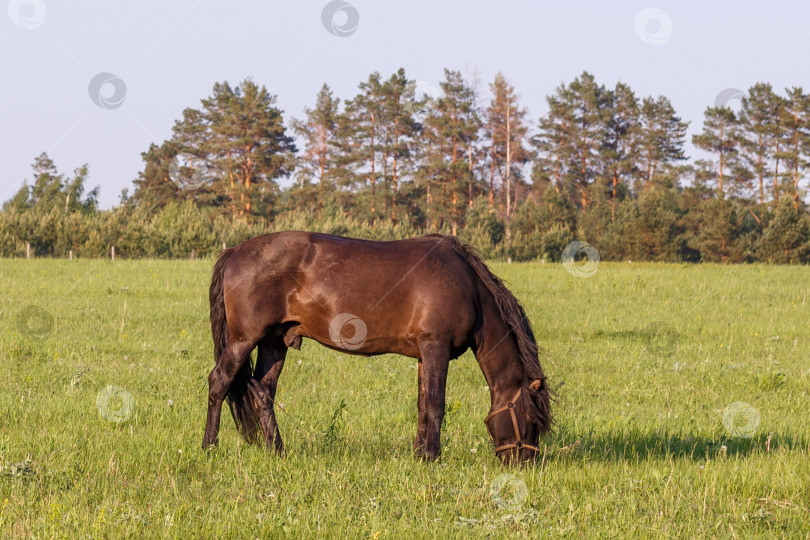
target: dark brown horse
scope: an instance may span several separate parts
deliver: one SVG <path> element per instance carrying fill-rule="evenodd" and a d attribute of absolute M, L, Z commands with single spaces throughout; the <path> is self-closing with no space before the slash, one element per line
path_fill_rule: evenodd
<path fill-rule="evenodd" d="M 433 460 L 440 454 L 440 430 L 445 409 L 445 390 L 449 361 L 472 348 L 491 391 L 491 411 L 485 420 L 497 453 L 503 460 L 535 458 L 539 437 L 551 427 L 550 394 L 539 361 L 536 341 L 522 306 L 473 251 L 453 237 L 434 235 L 406 240 L 386 242 L 360 240 L 308 232 L 286 231 L 255 238 L 222 252 L 214 268 L 210 291 L 210 316 L 217 364 L 209 375 L 208 411 L 203 448 L 216 444 L 223 400 L 226 396 L 238 430 L 249 443 L 262 441 L 281 454 L 284 449 L 274 412 L 276 389 L 288 347 L 300 349 L 302 338 L 307 337 L 335 350 L 368 356 L 392 352 L 418 359 L 418 426 L 413 448 L 420 457 Z M 255 370 L 251 365 L 250 352 L 258 346 Z"/>

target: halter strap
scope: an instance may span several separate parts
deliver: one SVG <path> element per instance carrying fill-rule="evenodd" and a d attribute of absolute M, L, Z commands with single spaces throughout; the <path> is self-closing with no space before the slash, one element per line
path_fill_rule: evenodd
<path fill-rule="evenodd" d="M 488 423 L 495 416 L 506 411 L 509 411 L 514 429 L 516 442 L 499 446 L 494 449 L 496 454 L 505 450 L 526 448 L 536 453 L 540 452 L 539 447 L 522 441 L 515 411 L 515 405 L 521 394 L 523 388 L 519 388 L 517 392 L 511 400 L 504 406 L 493 411 L 488 414 L 484 421 L 491 436 L 492 436 Z"/>

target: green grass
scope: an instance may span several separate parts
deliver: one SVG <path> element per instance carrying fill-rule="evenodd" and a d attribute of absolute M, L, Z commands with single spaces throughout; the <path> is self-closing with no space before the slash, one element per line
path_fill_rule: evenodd
<path fill-rule="evenodd" d="M 507 469 L 493 457 L 483 422 L 489 400 L 484 378 L 470 353 L 451 364 L 442 459 L 429 465 L 413 459 L 411 447 L 416 421 L 416 360 L 393 356 L 365 358 L 342 355 L 310 342 L 289 354 L 277 397 L 286 412 L 278 413 L 289 456 L 283 460 L 242 442 L 225 412 L 219 447 L 208 454 L 200 450 L 213 348 L 207 322 L 207 288 L 212 261 L 111 261 L 1 260 L 0 275 L 0 537 L 76 538 L 349 536 L 354 537 L 412 537 L 765 536 L 808 537 L 810 529 L 810 339 L 810 271 L 804 267 L 601 264 L 593 278 L 574 278 L 559 264 L 493 264 L 526 306 L 546 355 L 542 363 L 558 395 L 556 432 L 542 442 L 546 454 L 533 466 Z M 98 410 L 99 393 L 112 384 L 132 395 L 132 414 L 120 424 L 106 420 Z M 744 414 L 730 428 L 753 436 L 736 436 L 723 425 L 723 411 L 735 401 L 750 404 L 760 415 L 759 424 L 746 426 Z M 101 410 L 126 417 L 120 395 Z M 30 331 L 19 324 L 19 313 L 32 314 Z M 509 478 L 515 476 L 498 498 L 491 489 Z M 38 305 L 54 319 L 43 318 L 25 307 Z"/>

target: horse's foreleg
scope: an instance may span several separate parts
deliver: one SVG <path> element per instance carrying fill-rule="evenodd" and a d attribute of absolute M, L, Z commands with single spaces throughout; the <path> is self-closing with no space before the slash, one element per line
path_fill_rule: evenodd
<path fill-rule="evenodd" d="M 422 356 L 420 363 L 420 380 L 419 384 L 421 401 L 420 412 L 420 425 L 416 440 L 424 430 L 423 442 L 416 450 L 418 455 L 424 459 L 433 460 L 440 455 L 440 442 L 441 426 L 445 411 L 445 394 L 447 374 L 449 365 L 449 353 L 443 344 L 434 343 L 420 345 L 420 352 Z"/>
<path fill-rule="evenodd" d="M 254 345 L 246 342 L 229 342 L 216 365 L 208 376 L 209 386 L 208 409 L 204 438 L 202 446 L 204 449 L 216 444 L 220 425 L 220 418 L 223 401 L 233 381 L 243 364 L 247 359 Z"/>
<path fill-rule="evenodd" d="M 424 377 L 424 369 L 422 360 L 418 360 L 418 391 L 417 406 L 418 410 L 417 431 L 414 443 L 414 451 L 420 456 L 424 455 L 427 424 L 427 411 L 425 403 L 425 399 L 426 391 Z"/>
<path fill-rule="evenodd" d="M 274 410 L 274 403 L 278 380 L 284 364 L 287 348 L 281 337 L 268 338 L 261 340 L 258 347 L 258 355 L 255 375 L 259 388 L 258 394 L 262 402 L 259 406 L 260 414 L 260 422 L 268 449 L 274 449 L 279 454 L 284 454 L 284 445 L 281 437 Z"/>

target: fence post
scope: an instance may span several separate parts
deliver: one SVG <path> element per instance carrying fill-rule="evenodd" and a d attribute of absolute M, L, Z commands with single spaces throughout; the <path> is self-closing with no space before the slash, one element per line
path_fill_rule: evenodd
<path fill-rule="evenodd" d="M 192 249 L 190 257 L 191 260 L 193 260 L 195 259 L 196 249 Z"/>
<path fill-rule="evenodd" d="M 26 245 L 26 258 L 29 259 L 30 259 L 30 243 L 29 241 Z"/>
<path fill-rule="evenodd" d="M 112 261 L 115 261 L 115 246 L 112 246 L 111 249 L 111 257 Z"/>
<path fill-rule="evenodd" d="M 227 249 L 226 248 L 226 242 L 223 242 L 222 247 L 223 250 Z"/>
<path fill-rule="evenodd" d="M 70 250 L 69 253 L 69 260 L 73 261 L 73 250 Z"/>

